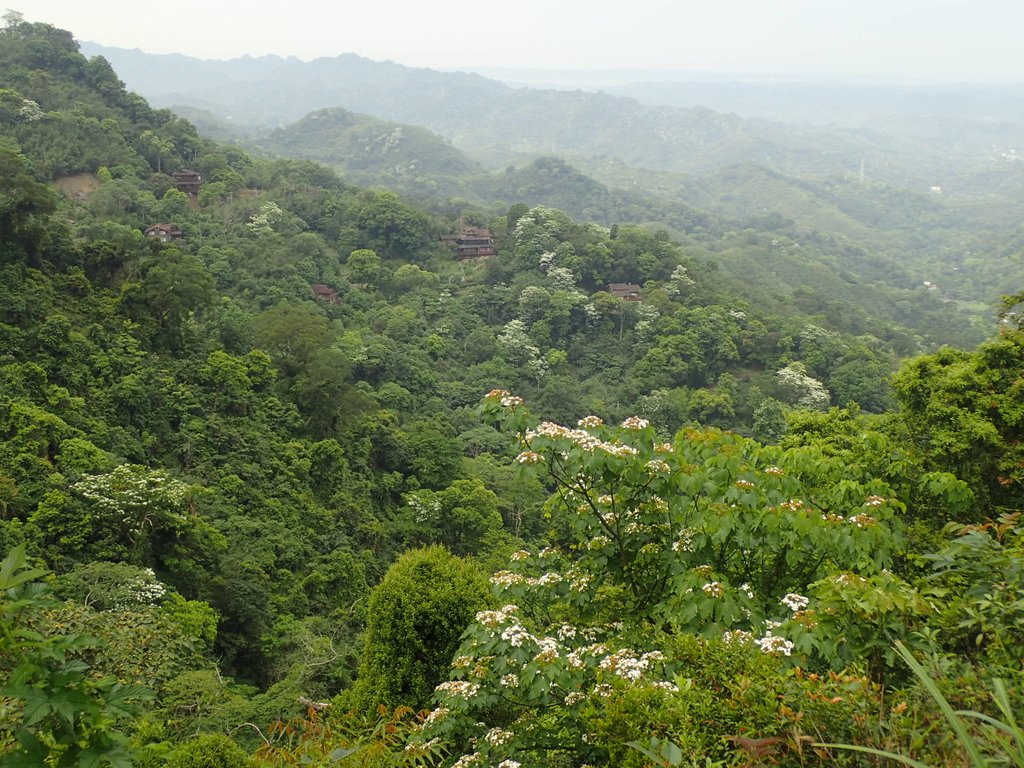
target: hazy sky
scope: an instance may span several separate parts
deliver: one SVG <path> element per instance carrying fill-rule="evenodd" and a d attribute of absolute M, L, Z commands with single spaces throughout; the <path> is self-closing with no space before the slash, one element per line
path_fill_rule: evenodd
<path fill-rule="evenodd" d="M 336 0 L 332 2 L 297 0 L 263 5 L 249 0 L 181 0 L 157 3 L 123 0 L 31 0 L 18 8 L 31 21 L 44 21 L 72 31 L 78 39 L 155 53 L 179 52 L 208 59 L 274 53 L 307 59 L 349 52 L 414 66 L 455 67 L 625 68 L 670 69 L 773 75 L 855 75 L 903 77 L 933 80 L 1024 80 L 1024 0 L 558 0 L 517 0 L 487 3 L 480 0 Z"/>

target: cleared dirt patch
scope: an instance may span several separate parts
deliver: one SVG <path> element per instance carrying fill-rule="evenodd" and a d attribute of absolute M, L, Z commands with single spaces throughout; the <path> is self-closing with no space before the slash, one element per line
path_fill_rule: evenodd
<path fill-rule="evenodd" d="M 101 185 L 94 174 L 77 174 L 79 175 L 70 176 L 59 179 L 54 182 L 54 186 L 66 196 L 75 200 L 84 200 Z"/>

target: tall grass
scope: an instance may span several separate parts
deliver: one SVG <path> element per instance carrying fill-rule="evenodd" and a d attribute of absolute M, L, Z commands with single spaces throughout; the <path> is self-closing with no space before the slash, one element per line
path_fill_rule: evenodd
<path fill-rule="evenodd" d="M 992 683 L 992 699 L 1002 716 L 1001 720 L 980 712 L 969 710 L 954 710 L 926 669 L 901 642 L 897 641 L 896 649 L 935 702 L 952 731 L 972 768 L 989 768 L 994 765 L 1024 768 L 1024 732 L 1015 718 L 1004 681 L 996 678 Z M 818 743 L 813 746 L 857 751 L 893 760 L 913 768 L 932 768 L 926 764 L 905 755 L 885 750 L 860 745 Z M 972 721 L 983 723 L 985 728 L 971 730 Z"/>

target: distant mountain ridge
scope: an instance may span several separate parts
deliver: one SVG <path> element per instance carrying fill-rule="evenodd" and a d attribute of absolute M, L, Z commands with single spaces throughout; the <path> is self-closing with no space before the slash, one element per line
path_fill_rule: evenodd
<path fill-rule="evenodd" d="M 83 52 L 105 56 L 124 80 L 159 105 L 205 110 L 204 119 L 249 130 L 247 141 L 272 154 L 304 157 L 332 164 L 356 182 L 384 185 L 450 214 L 472 203 L 496 210 L 511 202 L 551 205 L 590 221 L 655 224 L 680 234 L 789 228 L 821 251 L 823 271 L 808 279 L 808 250 L 725 248 L 721 276 L 732 274 L 739 286 L 751 279 L 774 285 L 782 296 L 807 279 L 829 295 L 867 306 L 873 302 L 851 286 L 861 279 L 909 288 L 938 282 L 947 298 L 965 302 L 972 312 L 984 311 L 977 297 L 996 295 L 1014 271 L 1024 190 L 1024 165 L 1014 153 L 1017 125 L 1011 121 L 915 121 L 903 131 L 899 115 L 887 127 L 837 128 L 807 127 L 696 108 L 658 107 L 606 93 L 515 88 L 479 75 L 410 68 L 391 62 L 376 62 L 350 54 L 309 62 L 272 56 L 208 62 L 176 55 L 160 56 L 84 44 Z M 876 304 L 870 313 L 881 317 L 888 309 Z M 398 128 L 401 141 L 388 147 Z M 781 268 L 763 271 L 770 261 Z"/>
<path fill-rule="evenodd" d="M 210 62 L 178 55 L 156 55 L 83 43 L 83 53 L 105 56 L 127 84 L 159 106 L 185 105 L 204 109 L 241 127 L 259 131 L 285 126 L 322 107 L 339 107 L 385 119 L 422 126 L 446 137 L 457 147 L 472 152 L 499 148 L 510 152 L 566 156 L 613 156 L 633 166 L 688 173 L 705 173 L 744 162 L 755 162 L 785 173 L 822 176 L 855 171 L 864 157 L 890 183 L 923 185 L 929 178 L 909 178 L 908 170 L 883 155 L 870 139 L 848 132 L 806 128 L 697 108 L 647 106 L 635 99 L 598 92 L 514 88 L 478 75 L 413 68 L 390 62 L 377 62 L 351 54 L 305 62 L 273 56 Z"/>
<path fill-rule="evenodd" d="M 101 55 L 112 64 L 130 89 L 152 96 L 160 105 L 179 103 L 208 109 L 237 123 L 261 130 L 285 126 L 318 109 L 335 106 L 385 119 L 418 124 L 437 130 L 429 122 L 409 118 L 431 111 L 440 116 L 445 110 L 438 105 L 460 100 L 481 105 L 512 89 L 500 83 L 477 75 L 411 68 L 392 62 L 377 62 L 351 53 L 307 62 L 278 56 L 244 57 L 228 60 L 203 60 L 176 54 L 149 54 L 141 51 L 107 47 L 85 42 L 80 47 L 86 56 Z"/>
<path fill-rule="evenodd" d="M 272 147 L 281 154 L 315 160 L 351 171 L 367 170 L 373 173 L 387 167 L 397 173 L 417 176 L 443 174 L 461 175 L 479 172 L 481 167 L 438 135 L 417 126 L 396 123 L 334 107 L 313 111 L 292 125 L 274 130 L 260 143 Z"/>
<path fill-rule="evenodd" d="M 444 209 L 443 200 L 453 199 L 488 207 L 496 201 L 513 201 L 555 207 L 577 217 L 606 224 L 658 222 L 681 231 L 722 226 L 711 216 L 699 213 L 685 203 L 666 201 L 648 192 L 617 189 L 588 177 L 559 158 L 544 156 L 496 170 L 487 169 L 440 136 L 420 127 L 375 118 L 340 108 L 328 108 L 313 112 L 291 125 L 245 141 L 259 151 L 276 156 L 302 158 L 324 163 L 341 171 L 347 179 L 357 183 L 391 188 L 416 201 Z"/>

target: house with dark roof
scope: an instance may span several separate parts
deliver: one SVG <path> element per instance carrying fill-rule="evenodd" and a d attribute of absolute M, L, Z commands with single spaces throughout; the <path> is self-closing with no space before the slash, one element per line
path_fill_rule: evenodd
<path fill-rule="evenodd" d="M 311 285 L 311 289 L 314 299 L 324 302 L 331 305 L 339 304 L 339 300 L 335 289 L 325 284 L 315 283 Z"/>
<path fill-rule="evenodd" d="M 630 282 L 624 283 L 609 283 L 608 290 L 614 297 L 629 301 L 642 301 L 642 293 L 641 286 Z"/>
<path fill-rule="evenodd" d="M 193 170 L 185 169 L 183 170 L 175 171 L 170 174 L 174 186 L 180 191 L 193 196 L 198 195 L 202 184 L 202 178 L 200 174 Z"/>
<path fill-rule="evenodd" d="M 460 234 L 450 234 L 442 235 L 440 239 L 445 243 L 454 245 L 457 258 L 462 259 L 470 259 L 490 256 L 495 253 L 494 239 L 490 231 L 486 228 L 464 227 Z"/>
<path fill-rule="evenodd" d="M 157 239 L 162 243 L 168 243 L 183 237 L 183 232 L 172 224 L 164 223 L 158 223 L 149 227 L 144 230 L 144 236 Z"/>

